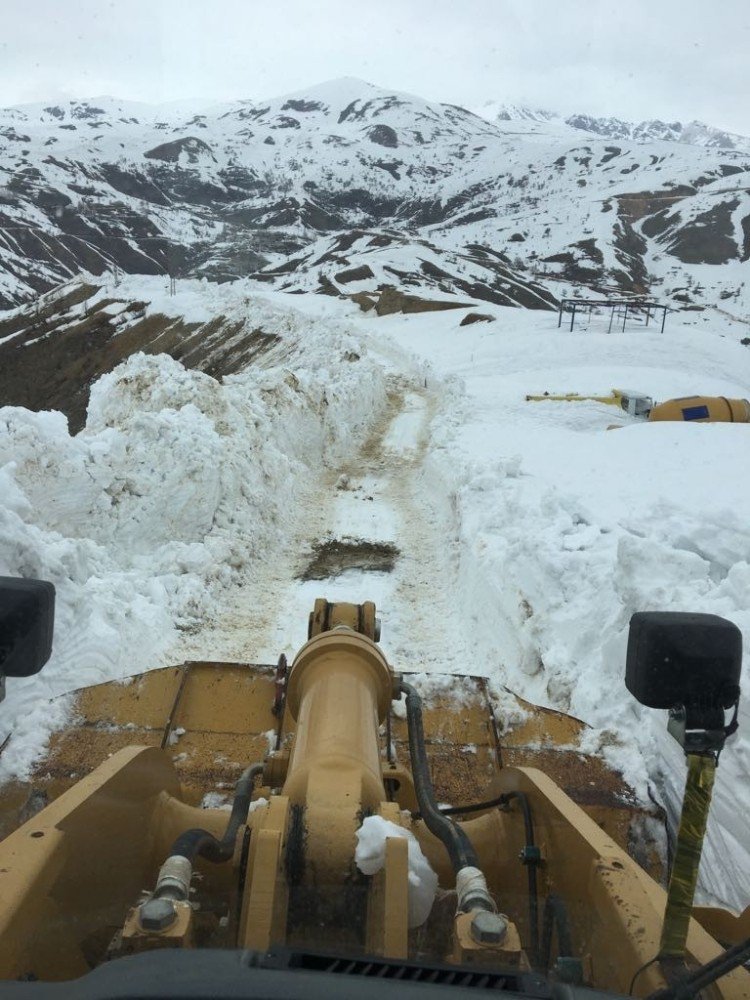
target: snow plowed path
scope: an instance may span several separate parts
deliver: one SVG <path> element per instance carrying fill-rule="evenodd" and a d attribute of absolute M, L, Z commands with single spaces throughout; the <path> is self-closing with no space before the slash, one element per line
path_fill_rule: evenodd
<path fill-rule="evenodd" d="M 364 446 L 338 468 L 324 470 L 304 484 L 297 503 L 301 514 L 283 549 L 274 554 L 253 586 L 237 592 L 237 605 L 193 636 L 185 636 L 178 650 L 184 658 L 237 659 L 273 663 L 282 651 L 291 657 L 306 639 L 307 619 L 317 597 L 357 603 L 372 599 L 376 603 L 383 627 L 382 647 L 395 667 L 455 673 L 467 671 L 469 651 L 451 594 L 455 571 L 457 541 L 449 500 L 438 490 L 430 490 L 425 463 L 432 420 L 439 402 L 433 391 L 393 378 L 387 407 Z M 355 551 L 351 566 L 332 565 L 328 577 L 316 572 L 314 579 L 304 579 L 315 546 L 333 542 L 360 543 L 366 560 L 368 546 L 392 546 L 398 551 L 391 571 L 362 566 Z"/>

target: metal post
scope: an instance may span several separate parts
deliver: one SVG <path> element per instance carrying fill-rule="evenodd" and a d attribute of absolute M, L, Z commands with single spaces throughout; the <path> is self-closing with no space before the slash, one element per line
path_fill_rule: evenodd
<path fill-rule="evenodd" d="M 559 313 L 558 322 L 558 328 L 560 328 L 562 320 L 563 310 L 563 306 L 565 301 L 564 299 L 560 301 Z"/>
<path fill-rule="evenodd" d="M 610 320 L 608 330 L 608 334 L 611 333 L 612 326 L 615 312 L 615 306 L 610 304 Z"/>
<path fill-rule="evenodd" d="M 646 306 L 646 326 L 650 325 L 649 324 L 650 316 L 650 306 Z"/>
<path fill-rule="evenodd" d="M 627 320 L 628 312 L 628 304 L 626 301 L 625 306 L 623 320 L 622 333 L 623 331 L 624 333 Z"/>
<path fill-rule="evenodd" d="M 571 315 L 571 319 L 570 330 L 572 332 L 574 324 L 575 318 L 576 308 L 576 304 L 574 300 L 573 305 L 573 307 Z"/>
<path fill-rule="evenodd" d="M 663 309 L 663 315 L 661 327 L 661 331 L 659 332 L 663 333 L 664 329 L 667 311 L 667 307 L 665 306 L 661 308 Z"/>

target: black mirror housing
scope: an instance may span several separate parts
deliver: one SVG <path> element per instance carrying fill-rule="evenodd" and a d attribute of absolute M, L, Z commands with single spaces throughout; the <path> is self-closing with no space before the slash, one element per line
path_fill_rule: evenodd
<path fill-rule="evenodd" d="M 54 620 L 55 587 L 47 581 L 0 577 L 0 676 L 19 677 L 29 676 L 39 672 L 51 655 Z"/>
<path fill-rule="evenodd" d="M 742 634 L 736 625 L 716 615 L 678 612 L 639 612 L 631 616 L 626 665 L 626 687 L 642 705 L 658 709 L 671 709 L 677 706 L 730 709 L 738 702 L 742 654 Z"/>

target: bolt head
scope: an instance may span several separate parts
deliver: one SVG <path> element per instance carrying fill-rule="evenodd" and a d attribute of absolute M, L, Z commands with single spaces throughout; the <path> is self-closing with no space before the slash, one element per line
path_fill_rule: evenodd
<path fill-rule="evenodd" d="M 139 912 L 139 921 L 144 930 L 158 931 L 165 930 L 176 920 L 176 910 L 172 900 L 165 898 L 151 898 L 141 905 Z"/>
<path fill-rule="evenodd" d="M 471 933 L 474 940 L 481 944 L 500 944 L 507 933 L 508 921 L 503 915 L 485 911 L 479 911 L 472 917 L 471 928 Z"/>

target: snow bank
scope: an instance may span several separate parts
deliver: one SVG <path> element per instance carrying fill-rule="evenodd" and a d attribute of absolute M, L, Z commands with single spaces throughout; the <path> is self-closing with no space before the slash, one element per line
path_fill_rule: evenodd
<path fill-rule="evenodd" d="M 39 677 L 9 681 L 7 698 L 0 709 L 0 727 L 14 736 L 0 759 L 0 780 L 27 773 L 52 729 L 63 724 L 67 702 L 60 701 L 51 710 L 45 700 L 82 686 L 122 677 L 170 662 L 181 634 L 194 632 L 251 586 L 262 565 L 283 550 L 303 480 L 328 463 L 335 465 L 366 436 L 386 402 L 383 370 L 369 358 L 361 339 L 339 324 L 317 322 L 290 308 L 284 310 L 255 302 L 283 339 L 273 368 L 248 370 L 219 382 L 166 356 L 135 355 L 93 385 L 85 430 L 71 437 L 63 414 L 0 408 L 0 575 L 51 579 L 57 590 L 55 638 L 52 658 Z"/>
<path fill-rule="evenodd" d="M 496 308 L 497 322 L 483 330 L 457 327 L 458 320 L 444 317 L 389 323 L 400 342 L 431 361 L 442 383 L 443 414 L 434 424 L 431 454 L 426 471 L 431 492 L 450 496 L 457 553 L 452 591 L 463 621 L 471 625 L 478 669 L 528 700 L 569 712 L 593 725 L 589 745 L 622 770 L 642 798 L 655 793 L 674 820 L 682 798 L 686 770 L 682 752 L 666 731 L 666 714 L 641 708 L 624 687 L 624 670 L 629 618 L 638 610 L 684 610 L 720 614 L 743 630 L 746 654 L 739 734 L 730 741 L 721 759 L 700 878 L 704 899 L 743 909 L 750 901 L 750 835 L 743 817 L 750 807 L 750 684 L 747 667 L 750 644 L 750 538 L 746 516 L 750 471 L 750 425 L 637 424 L 615 409 L 599 403 L 525 402 L 524 393 L 577 391 L 605 394 L 613 387 L 637 389 L 660 399 L 697 393 L 750 396 L 750 353 L 722 337 L 679 327 L 664 335 L 599 336 L 558 334 L 554 320 Z"/>
<path fill-rule="evenodd" d="M 438 884 L 438 877 L 431 867 L 414 835 L 408 830 L 379 816 L 368 816 L 357 831 L 357 846 L 355 850 L 355 861 L 362 874 L 374 875 L 385 866 L 386 839 L 396 837 L 406 839 L 408 843 L 408 922 L 410 928 L 418 927 L 427 919 L 433 904 Z"/>

